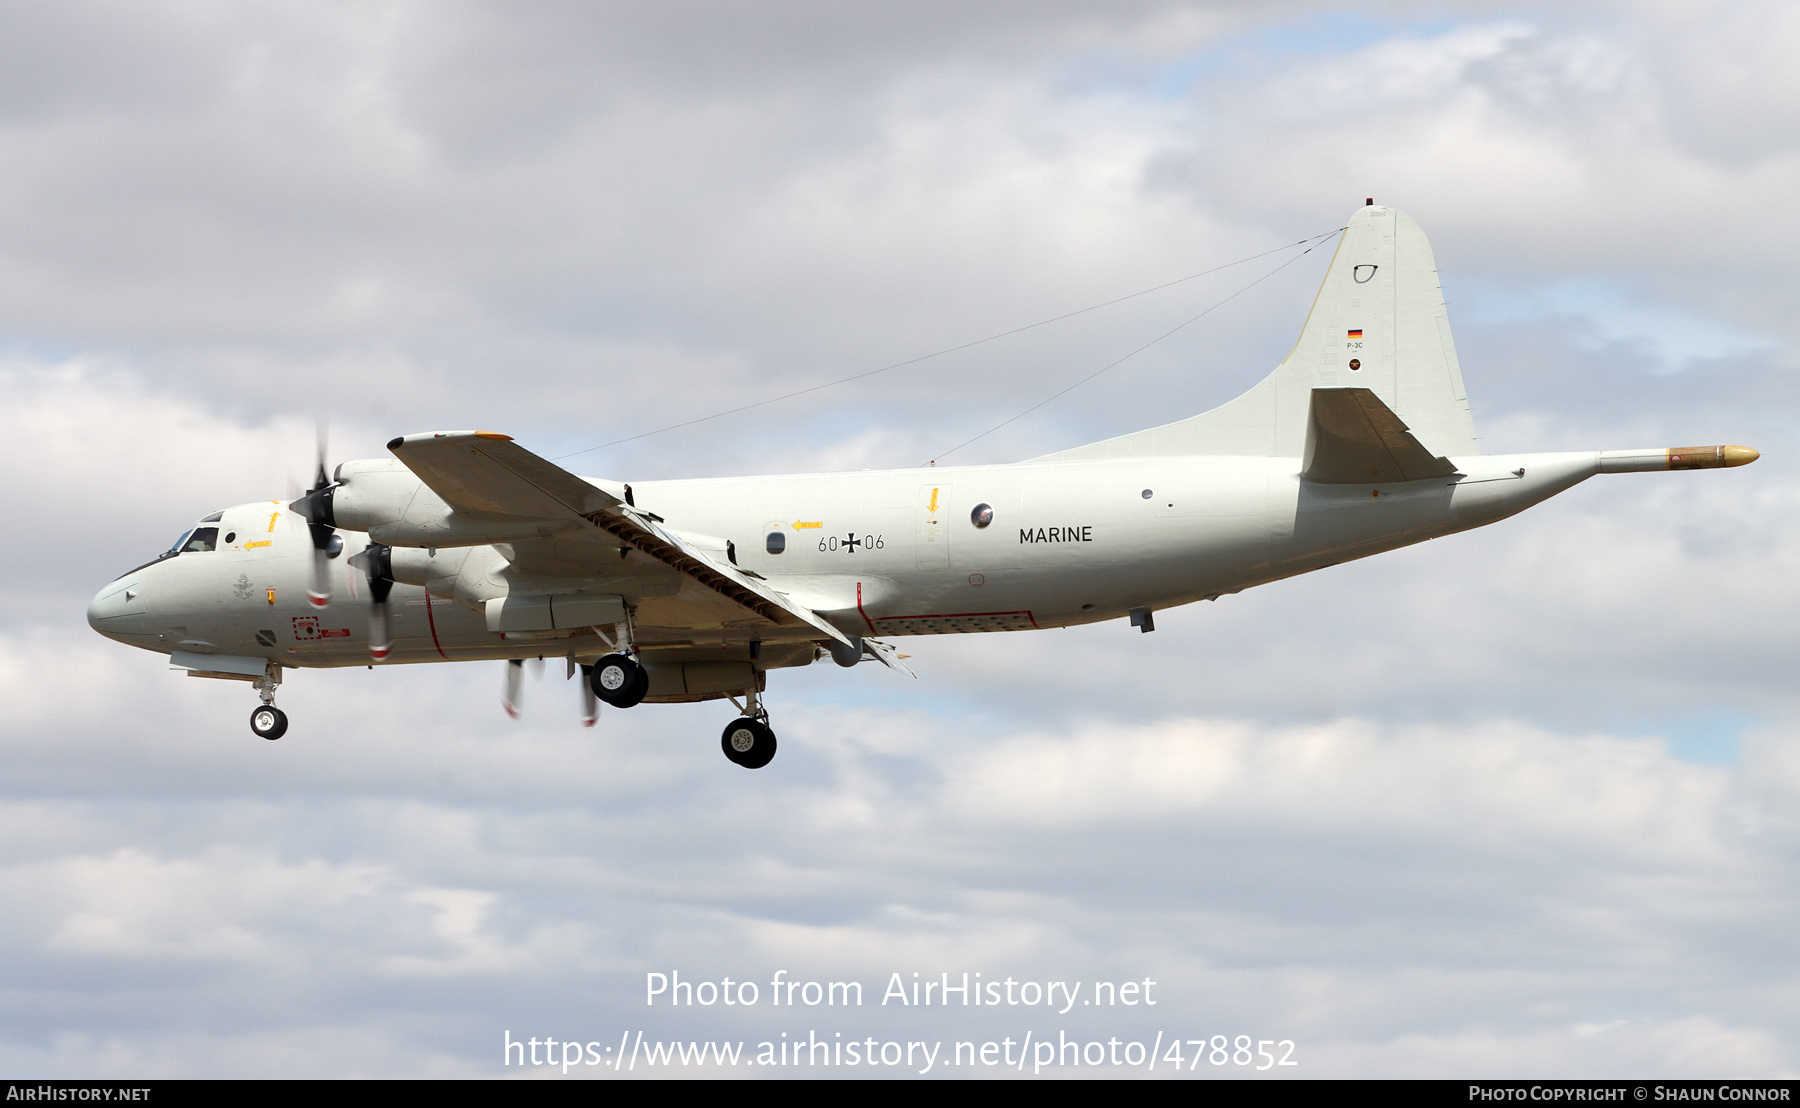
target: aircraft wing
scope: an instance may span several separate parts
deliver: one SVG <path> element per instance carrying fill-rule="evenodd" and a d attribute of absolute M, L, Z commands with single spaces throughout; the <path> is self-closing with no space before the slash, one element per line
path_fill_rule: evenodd
<path fill-rule="evenodd" d="M 411 435 L 390 441 L 389 449 L 455 511 L 483 518 L 584 525 L 613 537 L 746 610 L 779 626 L 808 626 L 826 637 L 852 646 L 845 634 L 810 610 L 666 526 L 660 516 L 639 509 L 514 443 L 509 436 L 488 432 L 467 431 Z"/>
<path fill-rule="evenodd" d="M 491 432 L 461 431 L 406 435 L 388 442 L 388 449 L 456 511 L 478 517 L 529 520 L 566 520 L 573 516 L 582 517 L 623 504 L 622 500 L 517 445 L 509 436 Z"/>

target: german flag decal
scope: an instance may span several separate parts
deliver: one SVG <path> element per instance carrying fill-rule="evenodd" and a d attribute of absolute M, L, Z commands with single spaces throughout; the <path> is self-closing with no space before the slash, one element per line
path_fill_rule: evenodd
<path fill-rule="evenodd" d="M 1347 333 L 1347 337 L 1353 339 L 1358 339 L 1363 337 L 1363 333 L 1362 329 L 1350 329 Z"/>

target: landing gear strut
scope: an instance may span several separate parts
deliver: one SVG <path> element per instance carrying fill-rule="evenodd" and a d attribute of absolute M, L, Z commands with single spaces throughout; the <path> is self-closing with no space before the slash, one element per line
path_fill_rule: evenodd
<path fill-rule="evenodd" d="M 775 756 L 777 748 L 776 736 L 767 723 L 767 712 L 760 707 L 756 687 L 746 690 L 744 703 L 740 706 L 744 717 L 732 721 L 724 730 L 721 740 L 722 751 L 730 761 L 745 768 L 758 769 L 767 765 Z M 734 696 L 733 705 L 738 706 Z"/>
<path fill-rule="evenodd" d="M 252 712 L 250 723 L 251 729 L 258 737 L 272 741 L 280 738 L 287 731 L 288 719 L 285 713 L 274 706 L 275 690 L 280 681 L 280 670 L 278 666 L 270 664 L 263 678 L 256 681 L 255 686 L 263 703 Z"/>

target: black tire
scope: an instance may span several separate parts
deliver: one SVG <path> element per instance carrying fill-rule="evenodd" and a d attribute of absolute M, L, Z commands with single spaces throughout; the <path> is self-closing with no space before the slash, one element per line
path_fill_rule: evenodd
<path fill-rule="evenodd" d="M 647 670 L 637 662 L 624 654 L 610 654 L 599 659 L 592 668 L 591 685 L 597 697 L 606 704 L 619 708 L 629 708 L 641 702 L 647 693 L 649 681 Z"/>
<path fill-rule="evenodd" d="M 740 718 L 727 725 L 721 737 L 721 748 L 726 757 L 735 764 L 750 769 L 758 769 L 767 765 L 776 754 L 777 740 L 772 730 L 760 721 L 752 718 Z"/>
<path fill-rule="evenodd" d="M 283 736 L 288 728 L 288 719 L 283 711 L 271 705 L 260 705 L 252 712 L 250 723 L 252 731 L 261 738 L 273 741 Z"/>

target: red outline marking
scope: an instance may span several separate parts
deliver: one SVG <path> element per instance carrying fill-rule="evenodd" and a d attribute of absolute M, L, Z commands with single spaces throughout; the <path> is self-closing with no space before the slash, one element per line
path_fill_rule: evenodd
<path fill-rule="evenodd" d="M 914 620 L 947 619 L 1025 615 L 1031 623 L 1033 629 L 1040 629 L 1030 609 L 1004 612 L 980 612 L 882 617 L 877 622 L 901 620 L 909 621 Z"/>
<path fill-rule="evenodd" d="M 856 605 L 859 615 L 863 618 L 871 633 L 875 633 L 876 630 L 874 624 L 869 618 L 864 610 L 862 599 L 862 584 L 859 580 L 856 585 L 857 599 Z"/>
<path fill-rule="evenodd" d="M 426 590 L 425 596 L 427 607 L 428 622 L 434 646 L 441 657 L 449 660 L 439 643 L 435 625 L 435 620 L 433 615 L 431 594 Z"/>

